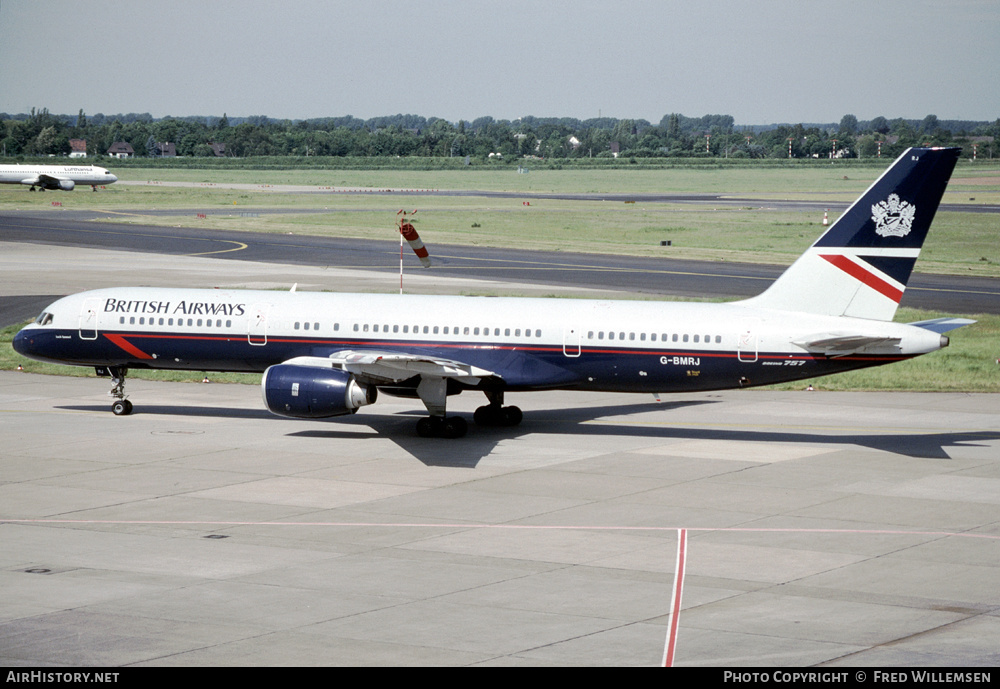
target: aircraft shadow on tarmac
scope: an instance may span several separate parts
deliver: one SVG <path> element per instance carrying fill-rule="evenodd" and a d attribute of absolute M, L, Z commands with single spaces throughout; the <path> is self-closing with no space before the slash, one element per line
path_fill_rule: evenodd
<path fill-rule="evenodd" d="M 709 400 L 538 410 L 529 410 L 518 427 L 482 427 L 470 425 L 469 435 L 459 439 L 420 438 L 414 432 L 414 418 L 424 416 L 421 410 L 388 415 L 361 414 L 331 420 L 328 428 L 292 431 L 287 436 L 327 441 L 336 440 L 390 439 L 424 465 L 474 468 L 501 443 L 530 434 L 589 436 L 614 436 L 655 440 L 719 440 L 746 443 L 760 442 L 821 445 L 836 447 L 860 446 L 916 458 L 950 460 L 946 447 L 979 446 L 987 442 L 1000 440 L 1000 432 L 884 433 L 838 435 L 792 431 L 703 428 L 614 422 L 590 423 L 599 419 L 655 412 L 662 414 L 682 408 L 717 403 Z M 279 418 L 262 409 L 143 404 L 133 415 L 213 417 L 266 420 L 284 424 L 299 424 L 297 420 Z M 57 408 L 76 411 L 107 412 L 105 405 L 65 405 Z"/>
<path fill-rule="evenodd" d="M 134 408 L 133 416 L 148 415 L 204 417 L 217 417 L 241 419 L 278 419 L 265 409 L 253 409 L 237 408 L 164 405 L 142 403 Z M 64 410 L 108 413 L 110 406 L 106 404 L 102 405 L 67 405 L 55 407 Z"/>
<path fill-rule="evenodd" d="M 945 448 L 955 446 L 979 446 L 985 442 L 1000 440 L 1000 432 L 966 432 L 894 434 L 881 433 L 833 435 L 824 433 L 740 430 L 626 423 L 617 425 L 613 420 L 603 423 L 588 423 L 599 419 L 648 412 L 668 412 L 682 408 L 715 403 L 710 400 L 672 403 L 651 403 L 608 407 L 570 408 L 529 411 L 520 425 L 512 428 L 470 427 L 469 435 L 459 440 L 424 439 L 415 436 L 411 414 L 374 417 L 355 416 L 347 423 L 364 425 L 375 431 L 373 437 L 389 438 L 425 465 L 474 468 L 482 458 L 487 457 L 499 443 L 529 434 L 588 436 L 612 436 L 671 440 L 699 440 L 809 444 L 845 447 L 860 446 L 916 458 L 951 459 Z M 290 434 L 297 437 L 330 438 L 347 437 L 358 439 L 357 432 L 331 430 L 301 430 Z"/>

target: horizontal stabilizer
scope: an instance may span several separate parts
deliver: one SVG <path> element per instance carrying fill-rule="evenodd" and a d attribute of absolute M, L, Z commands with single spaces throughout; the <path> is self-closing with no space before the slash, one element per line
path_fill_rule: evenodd
<path fill-rule="evenodd" d="M 953 317 L 941 318 L 909 323 L 908 325 L 919 327 L 933 332 L 940 333 L 949 332 L 960 327 L 976 323 L 975 320 Z"/>
<path fill-rule="evenodd" d="M 901 340 L 897 337 L 871 336 L 843 333 L 823 333 L 806 337 L 793 343 L 811 352 L 833 357 L 843 356 L 856 353 L 863 349 L 868 350 L 875 348 L 890 347 L 898 345 Z"/>

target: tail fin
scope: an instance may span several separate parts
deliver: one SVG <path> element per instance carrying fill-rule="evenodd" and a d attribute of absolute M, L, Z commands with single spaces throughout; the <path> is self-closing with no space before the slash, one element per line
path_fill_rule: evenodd
<path fill-rule="evenodd" d="M 824 315 L 848 316 L 887 321 L 892 320 L 960 152 L 959 148 L 910 148 L 790 267 L 762 294 L 745 302 L 754 306 Z"/>

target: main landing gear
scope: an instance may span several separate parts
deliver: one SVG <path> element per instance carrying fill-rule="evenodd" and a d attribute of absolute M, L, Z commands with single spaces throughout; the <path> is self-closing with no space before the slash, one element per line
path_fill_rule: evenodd
<path fill-rule="evenodd" d="M 519 425 L 523 417 L 522 411 L 516 406 L 503 407 L 503 390 L 486 391 L 486 395 L 489 401 L 489 405 L 478 407 L 474 413 L 474 421 L 478 426 L 507 427 Z"/>
<path fill-rule="evenodd" d="M 112 378 L 112 388 L 108 394 L 116 399 L 112 405 L 112 411 L 114 415 L 119 416 L 130 415 L 133 409 L 133 405 L 126 397 L 124 390 L 126 380 L 127 366 L 111 366 L 106 369 L 108 373 Z"/>
<path fill-rule="evenodd" d="M 416 427 L 417 434 L 422 437 L 460 438 L 466 435 L 469 426 L 463 417 L 446 415 L 447 379 L 424 377 L 417 388 L 417 393 L 430 415 L 419 420 Z M 503 407 L 503 390 L 490 390 L 485 392 L 490 403 L 477 409 L 474 414 L 475 424 L 483 426 L 506 427 L 519 425 L 523 417 L 521 410 L 515 406 Z"/>
<path fill-rule="evenodd" d="M 456 416 L 447 417 L 441 416 L 431 416 L 422 418 L 418 421 L 416 426 L 417 432 L 420 437 L 432 437 L 457 438 L 465 436 L 468 429 L 468 425 L 464 418 Z"/>

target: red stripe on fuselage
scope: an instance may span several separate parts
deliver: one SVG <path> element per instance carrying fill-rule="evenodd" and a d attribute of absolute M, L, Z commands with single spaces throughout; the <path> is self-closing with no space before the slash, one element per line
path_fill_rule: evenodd
<path fill-rule="evenodd" d="M 826 255 L 820 254 L 821 257 L 869 287 L 897 303 L 902 299 L 903 291 L 890 284 L 852 261 L 843 255 Z"/>
<path fill-rule="evenodd" d="M 128 353 L 141 359 L 152 359 L 153 357 L 139 349 L 126 340 L 124 336 L 116 334 L 105 334 L 105 337 L 122 349 Z"/>

